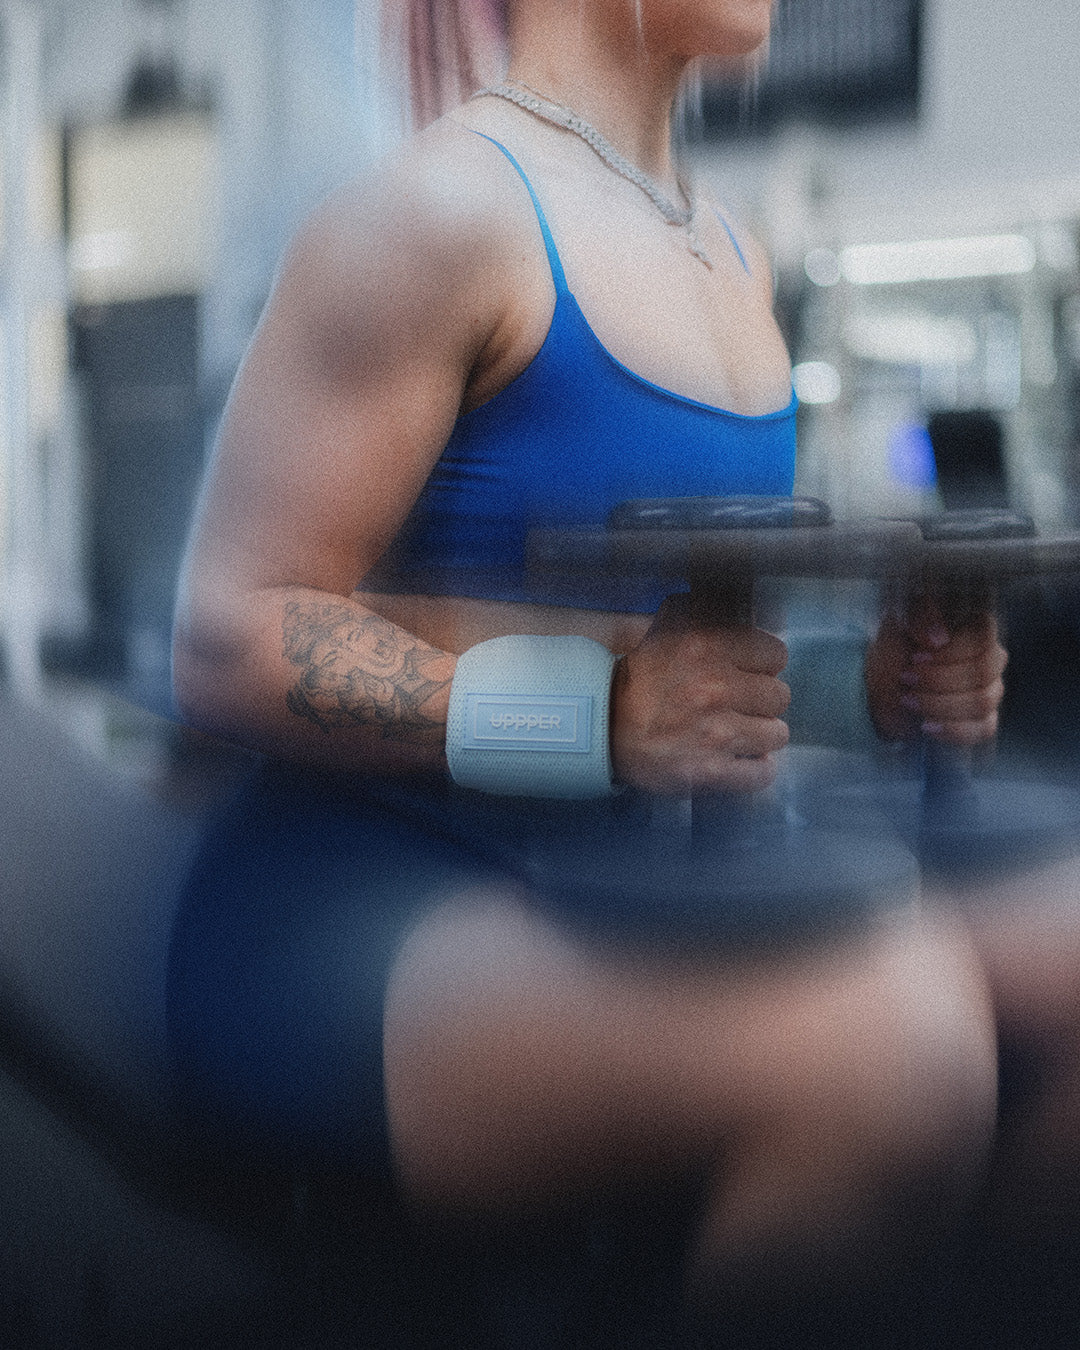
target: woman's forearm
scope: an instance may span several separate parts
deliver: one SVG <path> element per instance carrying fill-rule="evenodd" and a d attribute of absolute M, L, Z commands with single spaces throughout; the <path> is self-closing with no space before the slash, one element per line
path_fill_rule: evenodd
<path fill-rule="evenodd" d="M 344 727 L 366 727 L 388 740 L 425 743 L 445 731 L 445 696 L 439 699 L 450 683 L 445 674 L 447 654 L 421 641 L 372 611 L 365 611 L 352 600 L 299 598 L 285 601 L 282 622 L 283 655 L 295 677 L 284 698 L 289 712 L 314 724 L 327 734 Z"/>
<path fill-rule="evenodd" d="M 194 605 L 178 621 L 174 660 L 174 682 L 180 708 L 195 725 L 266 752 L 329 767 L 380 770 L 438 767 L 444 762 L 446 714 L 456 657 L 414 636 L 353 599 L 301 587 L 286 587 L 262 592 L 217 608 L 215 615 Z"/>

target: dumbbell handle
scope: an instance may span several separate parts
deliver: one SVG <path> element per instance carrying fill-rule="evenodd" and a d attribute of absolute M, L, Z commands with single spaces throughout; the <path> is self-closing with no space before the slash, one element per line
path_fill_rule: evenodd
<path fill-rule="evenodd" d="M 755 575 L 762 570 L 766 553 L 790 567 L 792 557 L 805 553 L 811 537 L 823 539 L 831 527 L 831 514 L 826 504 L 811 498 L 707 498 L 622 504 L 608 523 L 612 530 L 693 531 L 697 544 L 690 547 L 686 569 L 689 590 L 685 604 L 688 621 L 699 628 L 753 627 Z M 746 826 L 748 816 L 760 802 L 760 794 L 710 789 L 679 796 L 658 796 L 651 799 L 650 819 L 653 829 L 689 841 L 696 828 L 707 826 L 731 837 Z M 718 565 L 717 552 L 723 552 L 726 565 Z"/>
<path fill-rule="evenodd" d="M 920 522 L 926 545 L 916 586 L 934 602 L 951 634 L 997 610 L 997 578 L 1003 559 L 1006 567 L 1018 550 L 1030 551 L 1035 537 L 1034 521 L 1020 512 L 996 509 L 949 511 Z M 970 748 L 950 745 L 924 735 L 922 742 L 923 803 L 932 809 L 958 808 L 972 792 L 973 754 Z"/>
<path fill-rule="evenodd" d="M 995 609 L 996 595 L 993 586 L 963 577 L 939 578 L 917 567 L 904 583 L 892 586 L 883 598 L 886 607 L 902 612 L 921 599 L 931 601 L 951 637 L 963 627 Z M 957 799 L 970 789 L 973 761 L 971 749 L 942 742 L 923 732 L 918 742 L 923 798 L 928 803 L 940 804 Z"/>
<path fill-rule="evenodd" d="M 974 759 L 972 748 L 948 744 L 924 735 L 923 742 L 923 796 L 928 805 L 940 806 L 948 802 L 956 803 L 972 791 Z M 992 587 L 975 582 L 964 585 L 957 585 L 934 596 L 950 635 L 986 614 L 996 611 L 997 594 Z"/>
<path fill-rule="evenodd" d="M 528 565 L 538 581 L 630 577 L 675 585 L 691 580 L 691 592 L 707 598 L 691 602 L 717 618 L 723 608 L 729 622 L 745 619 L 748 610 L 719 599 L 733 576 L 869 578 L 942 592 L 975 582 L 994 590 L 1019 578 L 1080 574 L 1080 533 L 1036 539 L 1031 528 L 1013 515 L 999 513 L 988 538 L 987 514 L 963 519 L 953 512 L 925 521 L 879 520 L 831 525 L 826 529 L 757 529 L 755 515 L 766 504 L 760 499 L 743 499 L 746 517 L 737 529 L 716 528 L 716 513 L 729 512 L 730 500 L 699 498 L 628 504 L 614 512 L 609 530 L 544 529 L 531 531 L 527 546 Z M 948 746 L 927 742 L 924 750 L 926 795 L 957 798 L 959 786 L 970 779 L 970 758 Z M 690 800 L 670 799 L 653 810 L 658 822 L 684 830 L 692 815 Z M 792 503 L 792 524 L 801 508 Z"/>
<path fill-rule="evenodd" d="M 678 585 L 689 581 L 691 613 L 704 625 L 741 626 L 752 623 L 755 576 L 862 578 L 907 575 L 922 538 L 913 522 L 877 520 L 834 524 L 826 505 L 812 498 L 660 498 L 626 502 L 614 510 L 605 530 L 541 529 L 531 531 L 526 551 L 530 568 L 540 583 L 546 578 L 636 577 Z M 656 798 L 644 815 L 668 833 L 688 833 L 695 809 L 689 797 Z M 756 794 L 702 794 L 698 813 L 740 815 L 750 808 L 746 799 Z"/>
<path fill-rule="evenodd" d="M 707 575 L 696 573 L 691 575 L 686 605 L 690 622 L 700 628 L 746 627 L 754 623 L 754 582 L 751 572 L 738 572 L 722 578 L 714 572 Z M 650 800 L 649 815 L 651 827 L 670 836 L 690 837 L 696 824 L 701 825 L 706 814 L 714 828 L 723 822 L 734 823 L 746 812 L 746 794 L 720 790 L 686 794 L 652 796 Z"/>

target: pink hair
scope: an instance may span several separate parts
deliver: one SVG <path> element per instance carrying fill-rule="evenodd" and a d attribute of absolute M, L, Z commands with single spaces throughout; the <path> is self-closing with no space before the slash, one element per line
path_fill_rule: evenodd
<path fill-rule="evenodd" d="M 435 119 L 477 90 L 493 72 L 499 52 L 505 43 L 509 0 L 382 0 L 382 40 L 385 50 L 395 52 L 407 79 L 413 125 L 418 128 Z"/>

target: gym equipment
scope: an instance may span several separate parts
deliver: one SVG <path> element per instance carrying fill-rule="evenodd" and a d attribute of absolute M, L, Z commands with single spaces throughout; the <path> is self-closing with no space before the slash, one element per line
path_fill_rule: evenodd
<path fill-rule="evenodd" d="M 950 875 L 975 873 L 1008 865 L 1026 865 L 1070 846 L 1080 830 L 1080 795 L 1051 785 L 973 776 L 971 752 L 927 739 L 921 744 L 921 781 L 893 784 L 886 790 L 883 803 L 917 851 L 926 870 Z M 1080 572 L 1080 534 L 1039 537 L 1029 515 L 1008 509 L 983 507 L 951 510 L 917 520 L 923 540 L 904 584 L 908 594 L 922 593 L 933 599 L 951 629 L 997 607 L 998 593 L 1010 583 Z"/>
<path fill-rule="evenodd" d="M 910 852 L 878 817 L 870 847 L 865 833 L 820 827 L 798 810 L 798 789 L 752 794 L 699 793 L 691 801 L 627 792 L 614 799 L 604 827 L 584 833 L 546 814 L 544 826 L 526 843 L 524 868 L 532 885 L 586 922 L 648 929 L 653 937 L 675 941 L 705 937 L 767 941 L 846 922 L 865 912 L 909 900 L 918 890 L 918 867 Z M 537 531 L 530 537 L 529 562 L 538 574 L 636 576 L 689 585 L 689 613 L 702 625 L 750 622 L 755 578 L 765 576 L 904 577 L 920 548 L 921 534 L 911 522 L 834 523 L 826 505 L 816 499 L 747 497 L 641 500 L 617 506 L 605 531 Z"/>
<path fill-rule="evenodd" d="M 628 502 L 615 509 L 606 532 L 537 531 L 529 557 L 540 571 L 631 574 L 690 586 L 691 605 L 703 622 L 748 622 L 755 577 L 863 577 L 876 579 L 895 595 L 930 594 L 951 626 L 995 606 L 998 592 L 1011 582 L 1080 572 L 1080 534 L 1039 537 L 1029 516 L 1002 508 L 966 508 L 917 519 L 831 523 L 826 505 L 811 499 L 691 498 Z M 800 793 L 802 828 L 779 829 L 777 809 L 763 810 L 761 800 L 705 798 L 693 805 L 665 803 L 653 809 L 654 824 L 666 821 L 669 840 L 672 822 L 692 815 L 690 855 L 702 872 L 714 864 L 733 884 L 715 893 L 740 914 L 744 897 L 775 887 L 777 913 L 816 911 L 827 895 L 831 845 L 838 836 L 850 837 L 850 821 L 872 830 L 875 854 L 884 848 L 869 795 L 928 871 L 956 876 L 1011 864 L 1023 865 L 1070 846 L 1080 828 L 1080 795 L 1041 784 L 972 776 L 972 754 L 926 739 L 920 748 L 919 774 L 870 787 L 864 773 L 846 781 L 839 773 Z M 674 885 L 688 884 L 702 905 L 711 884 L 684 864 L 671 870 Z M 760 871 L 757 884 L 728 869 L 738 838 L 747 844 L 738 857 Z M 666 867 L 671 849 L 650 836 L 645 847 Z M 649 877 L 658 884 L 662 910 L 668 907 L 663 877 Z M 822 859 L 822 875 L 813 871 L 815 857 Z M 700 828 L 708 816 L 714 829 Z"/>

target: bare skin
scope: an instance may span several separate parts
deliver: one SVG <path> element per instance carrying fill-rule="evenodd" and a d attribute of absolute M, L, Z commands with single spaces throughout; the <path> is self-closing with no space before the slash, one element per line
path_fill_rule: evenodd
<path fill-rule="evenodd" d="M 867 657 L 866 676 L 870 707 L 879 732 L 888 740 L 911 741 L 921 734 L 959 746 L 975 746 L 992 740 L 997 732 L 999 706 L 1004 693 L 1003 677 L 1008 657 L 998 638 L 995 616 L 985 613 L 950 631 L 936 606 L 923 597 L 903 610 L 888 609 Z"/>
<path fill-rule="evenodd" d="M 707 271 L 636 188 L 603 168 L 586 145 L 491 98 L 468 104 L 317 211 L 291 248 L 231 397 L 191 546 L 175 634 L 176 694 L 192 721 L 262 750 L 327 768 L 441 772 L 447 701 L 457 653 L 502 633 L 584 633 L 623 655 L 614 695 L 613 760 L 622 781 L 654 790 L 761 787 L 786 736 L 783 644 L 755 628 L 696 631 L 667 609 L 658 618 L 365 592 L 356 588 L 398 532 L 460 414 L 502 390 L 536 355 L 549 325 L 555 298 L 535 216 L 514 170 L 471 126 L 510 144 L 543 187 L 570 283 L 597 335 L 624 364 L 666 389 L 741 413 L 771 412 L 788 404 L 791 366 L 772 315 L 768 265 L 750 240 L 746 274 L 716 217 L 702 210 L 700 234 L 716 265 Z M 598 952 L 542 922 L 510 889 L 481 896 L 451 896 L 419 924 L 400 952 L 388 993 L 385 1052 L 391 1137 L 403 1183 L 420 1198 L 469 1206 L 515 1204 L 648 1169 L 665 1175 L 716 1157 L 716 1189 L 700 1236 L 701 1261 L 722 1267 L 746 1241 L 762 1258 L 807 1243 L 815 1214 L 826 1214 L 836 1250 L 853 1231 L 874 1230 L 896 1187 L 914 1176 L 961 1200 L 987 1152 L 994 1102 L 993 1031 L 984 982 L 962 927 L 904 908 L 885 926 L 811 956 L 740 965 L 714 955 L 681 968 L 646 952 Z M 534 0 L 513 6 L 511 74 L 572 104 L 674 194 L 669 128 L 670 103 L 688 61 L 702 52 L 751 52 L 768 34 L 768 0 L 644 0 L 641 37 L 627 21 L 626 0 Z M 966 688 L 982 659 L 971 654 L 954 673 Z"/>
<path fill-rule="evenodd" d="M 828 1117 L 856 1078 L 862 1081 L 855 1134 L 879 1111 L 888 1115 L 895 1078 L 934 1064 L 932 1082 L 907 1088 L 931 1131 L 963 1101 L 967 1124 L 954 1122 L 956 1140 L 985 1144 L 993 1046 L 985 1031 L 986 991 L 968 943 L 949 923 L 900 913 L 847 944 L 783 956 L 656 956 L 645 960 L 637 949 L 584 947 L 532 913 L 528 905 L 500 892 L 457 897 L 438 910 L 413 934 L 388 999 L 391 1114 L 407 1178 L 419 1192 L 449 1200 L 528 1198 L 678 1154 L 708 1156 L 737 1136 L 739 1123 L 770 1120 L 780 1131 L 794 1103 L 782 1104 L 795 1079 L 800 1085 L 790 1122 L 794 1145 L 811 1103 L 843 1154 L 841 1122 Z M 492 1059 L 505 1060 L 497 1077 L 514 1082 L 514 1094 L 489 1110 L 481 1133 L 468 1120 L 478 1094 L 488 1095 Z M 415 1015 L 424 999 L 442 1011 L 439 1052 L 432 1054 L 426 1017 Z M 425 1134 L 436 1101 L 443 1121 L 437 1151 L 414 1140 Z M 899 1150 L 911 1121 L 905 1110 L 888 1127 Z M 883 1118 L 864 1135 L 868 1155 L 873 1153 Z M 502 1134 L 517 1130 L 517 1148 L 504 1153 Z M 885 1059 L 852 1051 L 889 1046 Z M 528 1096 L 532 1110 L 518 1115 L 517 1093 Z M 967 1166 L 977 1172 L 979 1146 L 967 1154 Z M 812 1152 L 802 1159 L 809 1177 L 816 1161 Z M 447 1017 L 446 991 L 453 990 L 452 1015 Z M 718 1226 L 705 1239 L 720 1242 Z"/>
<path fill-rule="evenodd" d="M 1019 1054 L 1027 1082 L 1005 1125 L 989 1198 L 990 1217 L 1001 1235 L 1034 1244 L 1074 1238 L 1080 1194 L 1080 1174 L 1075 1163 L 1080 1151 L 1080 933 L 1075 899 L 1080 892 L 1080 858 L 1074 854 L 1011 876 L 960 886 L 937 900 L 963 916 L 985 976 L 999 1030 L 1013 1053 Z"/>

